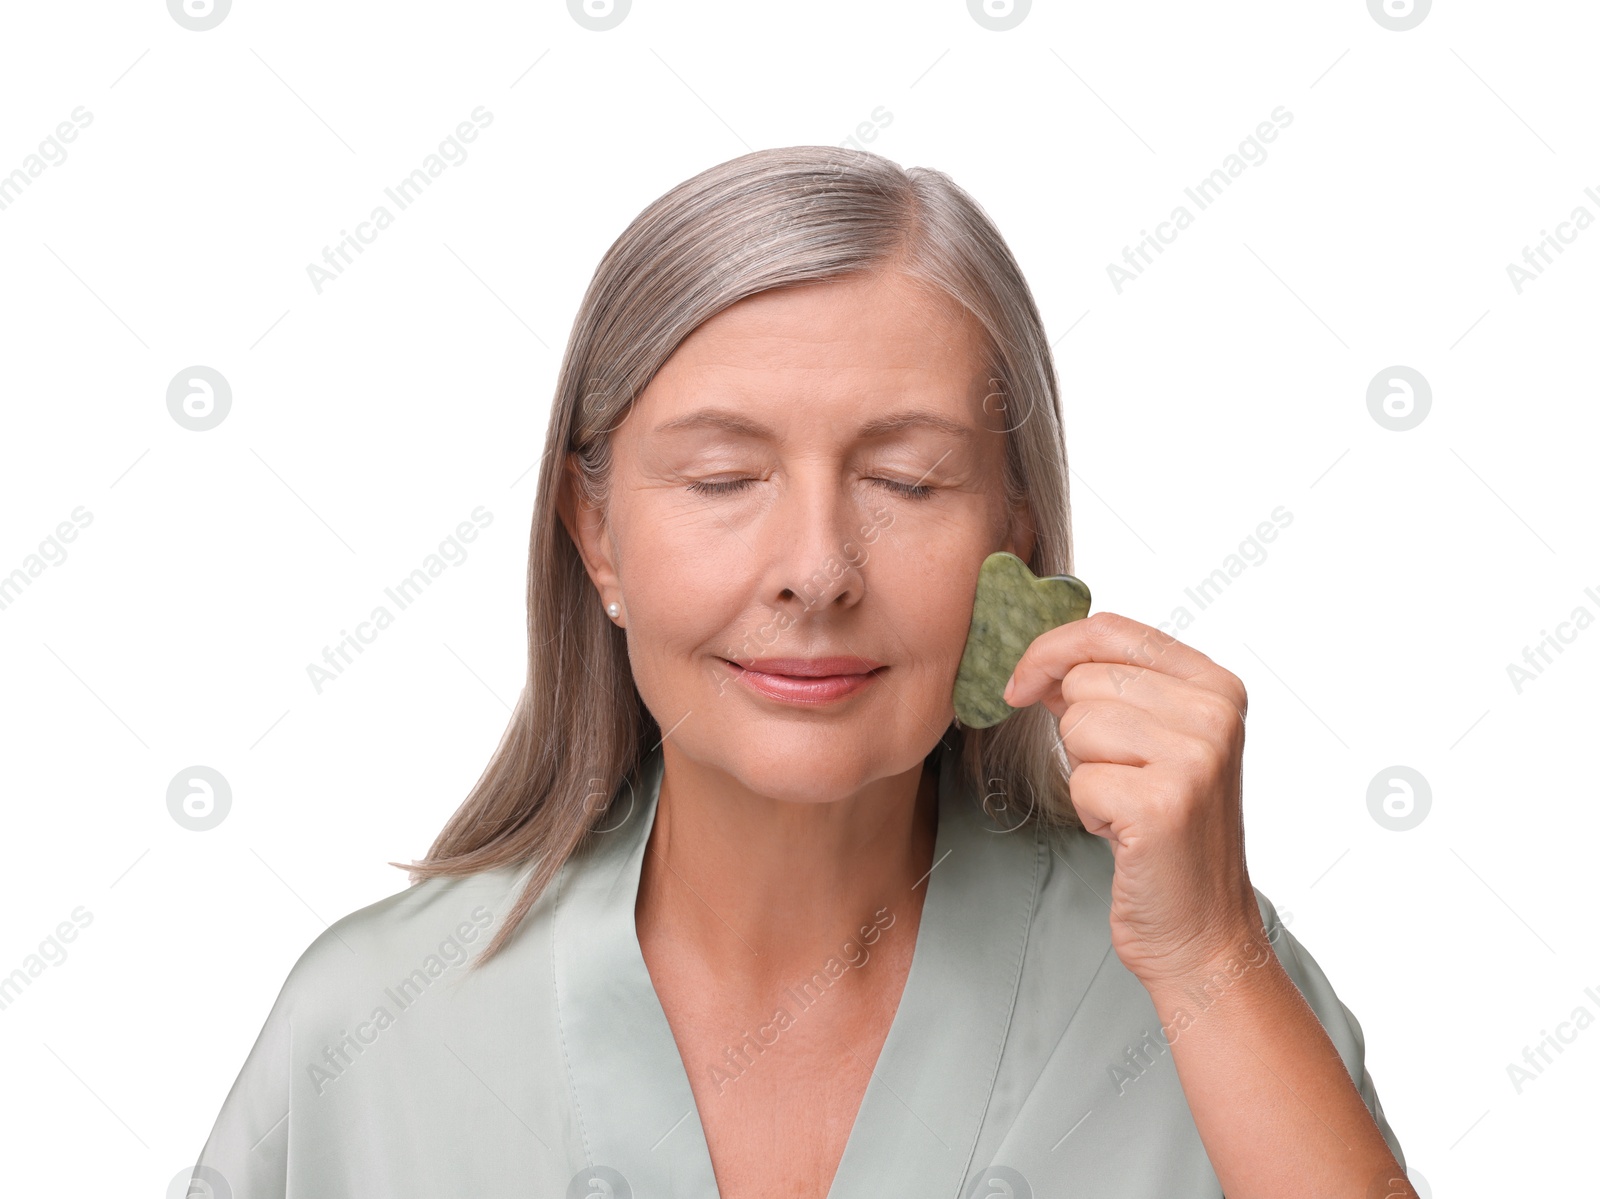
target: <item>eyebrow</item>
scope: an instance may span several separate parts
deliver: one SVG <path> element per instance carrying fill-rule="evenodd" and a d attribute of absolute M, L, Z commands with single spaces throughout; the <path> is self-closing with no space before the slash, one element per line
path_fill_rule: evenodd
<path fill-rule="evenodd" d="M 971 437 L 980 431 L 972 426 L 934 413 L 916 410 L 906 410 L 875 417 L 860 426 L 856 434 L 863 439 L 871 439 L 913 428 L 927 428 L 956 437 Z M 748 437 L 772 439 L 773 429 L 737 411 L 720 408 L 707 408 L 657 425 L 654 432 L 659 434 L 694 428 L 712 428 Z"/>

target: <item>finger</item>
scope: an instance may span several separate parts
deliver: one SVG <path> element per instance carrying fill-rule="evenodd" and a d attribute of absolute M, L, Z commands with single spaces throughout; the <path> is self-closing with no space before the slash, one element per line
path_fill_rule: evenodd
<path fill-rule="evenodd" d="M 1163 728 L 1148 712 L 1119 701 L 1096 700 L 1070 704 L 1060 722 L 1061 740 L 1073 771 L 1082 763 L 1095 762 L 1140 766 L 1164 759 L 1166 746 L 1172 741 L 1172 734 Z"/>
<path fill-rule="evenodd" d="M 1118 799 L 1132 792 L 1139 784 L 1138 767 L 1109 763 L 1085 762 L 1073 770 L 1068 785 L 1072 805 L 1087 832 L 1114 841 L 1127 819 L 1126 804 Z"/>
<path fill-rule="evenodd" d="M 1042 700 L 1059 719 L 1072 704 L 1095 702 L 1123 703 L 1148 713 L 1157 726 L 1170 732 L 1200 739 L 1221 739 L 1236 736 L 1243 730 L 1243 714 L 1230 697 L 1209 689 L 1205 683 L 1178 679 L 1155 670 L 1104 663 L 1081 663 L 1069 671 L 1061 684 L 1060 695 Z"/>
<path fill-rule="evenodd" d="M 1196 682 L 1227 697 L 1242 714 L 1246 700 L 1242 683 L 1204 654 L 1161 631 L 1115 613 L 1103 612 L 1043 632 L 1030 643 L 1014 670 L 1004 698 L 1011 708 L 1025 707 L 1058 690 L 1069 670 L 1083 662 L 1112 663 L 1156 671 L 1174 678 Z"/>
<path fill-rule="evenodd" d="M 1059 722 L 1070 704 L 1095 700 L 1126 702 L 1162 715 L 1163 719 L 1181 721 L 1185 707 L 1192 704 L 1203 689 L 1195 684 L 1154 671 L 1112 663 L 1083 662 L 1069 669 L 1055 690 L 1046 692 L 1039 701 L 1051 711 Z"/>

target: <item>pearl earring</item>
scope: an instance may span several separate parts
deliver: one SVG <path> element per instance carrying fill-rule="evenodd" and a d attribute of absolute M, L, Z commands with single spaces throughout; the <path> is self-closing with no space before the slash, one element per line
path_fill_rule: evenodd
<path fill-rule="evenodd" d="M 606 610 L 609 616 L 613 619 L 619 618 L 621 611 L 621 605 L 616 601 L 612 601 L 606 605 Z"/>

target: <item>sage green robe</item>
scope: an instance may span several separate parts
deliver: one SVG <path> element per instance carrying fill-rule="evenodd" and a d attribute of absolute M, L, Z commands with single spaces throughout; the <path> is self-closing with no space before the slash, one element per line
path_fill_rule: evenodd
<path fill-rule="evenodd" d="M 688 1076 L 639 949 L 633 911 L 663 766 L 658 748 L 593 850 L 567 863 L 503 952 L 479 972 L 465 969 L 513 901 L 528 871 L 506 867 L 463 878 L 427 880 L 342 918 L 314 940 L 292 968 L 199 1156 L 195 1174 L 220 1199 L 428 1199 L 513 1196 L 716 1197 L 716 1182 Z M 941 749 L 936 851 L 905 989 L 832 1183 L 829 1199 L 1003 1195 L 1215 1199 L 1222 1194 L 1180 1087 L 1165 1031 L 1146 990 L 1111 949 L 1108 919 L 1113 861 L 1108 843 L 1087 833 L 1004 829 L 954 779 L 952 749 Z M 1365 1067 L 1362 1028 L 1260 890 L 1255 892 L 1276 956 L 1315 1011 L 1396 1157 L 1405 1162 Z M 839 960 L 786 992 L 784 1020 L 798 1018 L 849 965 Z M 781 1025 L 752 1028 L 721 1066 L 724 1076 L 752 1066 Z"/>

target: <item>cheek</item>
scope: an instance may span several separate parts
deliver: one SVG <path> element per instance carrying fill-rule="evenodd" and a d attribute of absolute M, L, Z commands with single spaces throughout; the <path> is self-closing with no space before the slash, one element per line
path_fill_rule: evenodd
<path fill-rule="evenodd" d="M 627 550 L 621 572 L 625 601 L 628 609 L 629 651 L 643 694 L 647 685 L 664 690 L 685 686 L 689 658 L 728 654 L 734 646 L 724 644 L 742 634 L 741 615 L 747 611 L 754 558 L 738 541 L 685 522 L 661 521 L 626 542 Z"/>
<path fill-rule="evenodd" d="M 971 622 L 972 611 L 971 604 L 960 597 L 960 588 L 952 581 L 947 579 L 938 594 L 936 606 L 927 612 L 925 618 L 930 646 L 928 653 L 930 664 L 942 677 L 948 676 L 952 683 L 964 651 Z"/>
<path fill-rule="evenodd" d="M 896 552 L 876 553 L 866 569 L 873 590 L 908 663 L 952 680 L 964 649 L 972 615 L 971 597 L 976 591 L 977 569 L 985 551 L 963 541 L 933 553 L 905 554 Z M 922 542 L 928 549 L 935 543 Z"/>

